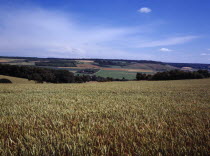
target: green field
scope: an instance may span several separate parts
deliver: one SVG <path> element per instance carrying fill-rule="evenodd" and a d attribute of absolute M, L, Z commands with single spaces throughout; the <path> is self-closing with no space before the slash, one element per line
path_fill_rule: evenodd
<path fill-rule="evenodd" d="M 117 79 L 122 79 L 124 77 L 125 79 L 132 80 L 136 79 L 136 72 L 121 71 L 113 70 L 114 71 L 110 70 L 101 70 L 99 71 L 94 75 L 104 77 L 109 77 Z"/>
<path fill-rule="evenodd" d="M 208 155 L 210 147 L 209 139 L 210 117 L 210 79 L 203 79 L 201 80 L 169 81 L 113 82 L 101 83 L 71 84 L 0 84 L 0 155 L 121 155 Z"/>

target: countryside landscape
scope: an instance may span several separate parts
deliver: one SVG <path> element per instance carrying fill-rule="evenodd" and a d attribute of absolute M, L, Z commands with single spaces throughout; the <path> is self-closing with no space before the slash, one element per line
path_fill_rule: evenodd
<path fill-rule="evenodd" d="M 143 60 L 136 60 L 102 59 L 70 59 L 48 58 L 39 58 L 33 57 L 35 58 L 27 57 L 0 57 L 0 64 L 7 64 L 11 65 L 39 67 L 43 68 L 67 70 L 75 75 L 81 75 L 98 76 L 106 78 L 109 77 L 114 79 L 123 80 L 121 79 L 130 80 L 136 80 L 136 74 L 139 73 L 150 74 L 154 74 L 158 72 L 161 72 L 173 70 L 189 71 L 206 70 L 210 70 L 210 64 L 182 63 L 167 63 L 155 61 Z"/>
<path fill-rule="evenodd" d="M 209 149 L 209 125 L 210 83 L 210 79 L 156 81 L 136 80 L 135 76 L 131 77 L 125 77 L 129 74 L 127 70 L 132 70 L 133 76 L 138 74 L 134 72 L 140 72 L 148 74 L 162 71 L 181 70 L 185 73 L 199 70 L 191 67 L 197 67 L 203 70 L 210 66 L 207 64 L 188 64 L 189 67 L 181 68 L 159 62 L 147 61 L 105 60 L 96 60 L 96 62 L 105 62 L 107 65 L 100 65 L 91 60 L 72 60 L 52 59 L 24 58 L 19 59 L 9 58 L 1 58 L 1 64 L 9 64 L 13 66 L 31 66 L 36 69 L 36 63 L 43 66 L 37 68 L 53 68 L 57 70 L 64 69 L 77 75 L 92 75 L 102 70 L 108 72 L 117 69 L 115 74 L 99 75 L 113 77 L 112 82 L 99 81 L 91 81 L 88 83 L 81 82 L 64 84 L 60 83 L 55 84 L 51 83 L 39 82 L 22 78 L 0 75 L 0 79 L 6 79 L 11 81 L 11 83 L 2 83 L 0 88 L 1 124 L 0 129 L 1 135 L 0 154 L 5 155 L 109 155 L 194 155 L 192 154 L 208 155 Z M 117 71 L 121 71 L 120 75 Z"/>
<path fill-rule="evenodd" d="M 162 0 L 158 1 L 146 0 L 93 0 L 89 1 L 81 0 L 59 0 L 35 0 L 0 0 L 0 156 L 184 156 L 208 156 L 210 152 L 210 40 L 209 24 L 210 6 L 209 0 L 175 0 Z"/>

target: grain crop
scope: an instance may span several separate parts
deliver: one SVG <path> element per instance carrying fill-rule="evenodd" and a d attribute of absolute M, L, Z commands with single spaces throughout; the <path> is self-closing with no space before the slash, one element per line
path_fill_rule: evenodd
<path fill-rule="evenodd" d="M 97 83 L 75 84 L 0 84 L 0 155 L 102 155 L 118 155 L 122 156 L 135 155 L 208 155 L 210 147 L 209 137 L 210 97 L 210 79 L 204 79 L 200 80 L 162 81 L 118 82 Z"/>

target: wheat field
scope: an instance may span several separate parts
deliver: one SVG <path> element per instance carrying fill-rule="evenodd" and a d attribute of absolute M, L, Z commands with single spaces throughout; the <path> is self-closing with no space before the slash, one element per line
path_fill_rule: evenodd
<path fill-rule="evenodd" d="M 210 79 L 205 79 L 201 80 L 162 81 L 120 82 L 95 83 L 77 84 L 0 84 L 0 155 L 83 155 L 121 155 L 119 156 L 138 155 L 208 155 L 210 147 L 209 133 L 210 123 Z"/>

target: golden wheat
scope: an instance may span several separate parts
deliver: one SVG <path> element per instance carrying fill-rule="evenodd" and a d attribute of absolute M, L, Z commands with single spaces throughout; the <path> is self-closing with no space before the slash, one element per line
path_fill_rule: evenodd
<path fill-rule="evenodd" d="M 73 84 L 0 84 L 0 155 L 208 155 L 210 147 L 209 139 L 210 95 L 210 79 L 202 80 L 169 81 L 149 82 L 119 82 L 97 83 Z"/>

